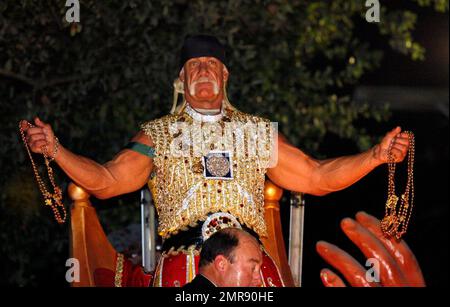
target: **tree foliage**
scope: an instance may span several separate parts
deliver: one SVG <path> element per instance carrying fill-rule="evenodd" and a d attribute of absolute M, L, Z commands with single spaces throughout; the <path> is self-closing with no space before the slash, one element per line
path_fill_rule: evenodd
<path fill-rule="evenodd" d="M 204 33 L 216 35 L 226 45 L 230 72 L 229 95 L 231 102 L 243 111 L 262 115 L 280 123 L 281 131 L 295 144 L 312 154 L 319 154 L 318 147 L 327 132 L 355 141 L 363 149 L 370 146 L 371 139 L 362 128 L 354 124 L 358 118 L 384 119 L 387 111 L 353 107 L 351 103 L 351 90 L 364 74 L 379 67 L 384 52 L 371 46 L 366 29 L 381 36 L 395 50 L 414 60 L 424 59 L 425 51 L 412 37 L 417 14 L 409 10 L 392 9 L 381 3 L 381 23 L 368 24 L 365 19 L 366 8 L 362 0 L 311 1 L 289 0 L 232 0 L 228 1 L 184 0 L 80 1 L 80 23 L 66 23 L 64 1 L 6 0 L 0 2 L 0 99 L 2 126 L 0 154 L 2 170 L 0 204 L 1 216 L 0 227 L 3 283 L 23 285 L 39 284 L 48 272 L 51 280 L 63 280 L 64 265 L 67 254 L 67 227 L 55 226 L 47 210 L 43 209 L 27 156 L 18 134 L 19 119 L 31 119 L 37 115 L 52 125 L 62 144 L 75 152 L 105 163 L 137 132 L 139 123 L 169 112 L 172 96 L 172 82 L 177 74 L 177 55 L 184 36 L 190 33 Z M 102 210 L 103 220 L 108 227 L 129 223 L 139 213 L 135 206 L 124 206 L 110 211 Z M 432 6 L 441 12 L 448 11 L 448 0 L 415 0 L 418 6 Z M 68 180 L 61 172 L 58 181 L 67 184 Z M 126 198 L 119 198 L 115 201 L 125 202 Z"/>

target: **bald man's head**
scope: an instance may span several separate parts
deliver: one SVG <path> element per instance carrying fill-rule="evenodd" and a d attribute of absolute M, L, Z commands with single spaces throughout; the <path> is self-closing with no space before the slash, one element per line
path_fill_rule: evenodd
<path fill-rule="evenodd" d="M 262 252 L 258 240 L 250 234 L 243 230 L 236 228 L 227 228 L 218 231 L 211 236 L 203 245 L 200 255 L 199 272 L 212 280 L 217 286 L 257 286 L 261 283 L 260 274 L 260 267 L 262 263 Z"/>
<path fill-rule="evenodd" d="M 241 229 L 237 228 L 229 228 L 221 229 L 215 233 L 209 238 L 204 243 L 201 250 L 200 257 L 199 268 L 200 268 L 213 262 L 218 255 L 222 255 L 226 257 L 229 261 L 233 261 L 233 252 L 238 246 L 240 241 L 243 240 L 247 241 L 248 240 L 253 241 L 256 245 L 258 242 L 253 236 Z"/>

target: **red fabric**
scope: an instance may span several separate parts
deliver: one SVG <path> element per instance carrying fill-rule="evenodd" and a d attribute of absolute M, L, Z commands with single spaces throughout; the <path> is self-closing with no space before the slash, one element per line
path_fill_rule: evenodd
<path fill-rule="evenodd" d="M 161 259 L 157 269 L 155 278 L 150 274 L 145 274 L 141 266 L 132 264 L 130 260 L 124 259 L 122 278 L 122 287 L 149 287 L 155 281 L 153 286 L 172 287 L 182 286 L 188 282 L 190 255 L 180 252 L 176 255 L 166 255 Z M 282 280 L 276 265 L 267 253 L 263 251 L 263 262 L 261 268 L 261 274 L 263 281 L 263 286 L 269 287 L 274 286 L 279 287 L 283 287 Z M 108 269 L 99 268 L 94 271 L 94 281 L 96 286 L 101 287 L 115 287 L 115 272 Z M 195 269 L 192 273 L 193 278 L 198 271 L 199 255 L 194 256 Z"/>
<path fill-rule="evenodd" d="M 187 277 L 189 274 L 189 266 L 188 264 L 190 256 L 181 252 L 177 254 L 165 255 L 160 261 L 154 277 L 154 287 L 171 287 L 182 286 L 188 282 Z M 276 265 L 264 250 L 263 253 L 263 262 L 261 268 L 261 274 L 263 281 L 263 286 L 268 287 L 283 287 L 282 280 Z M 194 259 L 195 263 L 195 271 L 192 275 L 194 278 L 198 270 L 199 257 L 197 254 Z"/>
<path fill-rule="evenodd" d="M 152 275 L 144 272 L 141 266 L 137 265 L 133 265 L 129 259 L 124 259 L 122 277 L 122 287 L 150 287 L 152 280 Z M 100 287 L 115 287 L 115 273 L 111 270 L 103 268 L 99 268 L 94 271 L 94 280 L 95 286 Z"/>
<path fill-rule="evenodd" d="M 275 286 L 278 287 L 283 287 L 282 279 L 280 275 L 277 267 L 273 260 L 270 257 L 266 252 L 263 252 L 263 262 L 261 268 L 261 272 L 263 280 L 264 285 L 267 287 Z"/>
<path fill-rule="evenodd" d="M 163 258 L 163 266 L 162 275 L 159 276 L 162 280 L 161 285 L 163 287 L 171 287 L 182 286 L 188 282 L 187 280 L 188 268 L 189 267 L 188 262 L 189 256 L 181 252 L 177 255 L 172 255 Z"/>
<path fill-rule="evenodd" d="M 94 280 L 95 286 L 100 287 L 114 287 L 114 282 L 115 274 L 112 270 L 101 268 L 99 268 L 94 271 Z"/>
<path fill-rule="evenodd" d="M 127 265 L 127 269 L 128 274 L 126 279 L 123 279 L 123 283 L 122 283 L 124 287 L 149 287 L 151 284 L 152 278 L 153 278 L 151 274 L 147 274 L 144 272 L 142 267 L 138 265 L 132 265 L 130 261 L 128 260 L 127 259 L 128 264 Z"/>

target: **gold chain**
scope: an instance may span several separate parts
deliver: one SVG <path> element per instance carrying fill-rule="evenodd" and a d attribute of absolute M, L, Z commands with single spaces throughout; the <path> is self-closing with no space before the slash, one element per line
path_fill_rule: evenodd
<path fill-rule="evenodd" d="M 395 192 L 395 174 L 396 166 L 395 159 L 392 153 L 392 148 L 394 143 L 394 139 L 392 140 L 388 149 L 388 196 L 385 209 L 385 216 L 381 223 L 381 228 L 384 234 L 387 238 L 394 236 L 399 239 L 405 234 L 409 223 L 414 203 L 414 174 L 413 169 L 414 165 L 415 143 L 414 133 L 408 131 L 404 131 L 408 136 L 409 143 L 407 171 L 407 181 L 404 193 L 400 196 L 400 204 L 398 205 L 399 198 Z"/>
<path fill-rule="evenodd" d="M 23 141 L 30 159 L 37 183 L 39 188 L 41 192 L 44 197 L 45 205 L 50 206 L 54 214 L 56 221 L 61 224 L 65 222 L 67 215 L 66 210 L 62 201 L 62 191 L 55 183 L 53 170 L 50 165 L 50 162 L 54 160 L 58 150 L 59 142 L 58 138 L 55 137 L 55 142 L 56 140 L 54 151 L 52 156 L 49 156 L 47 146 L 43 146 L 42 150 L 44 157 L 49 179 L 53 188 L 53 193 L 50 193 L 47 189 L 44 182 L 40 176 L 37 168 L 32 157 L 25 135 L 24 131 L 19 123 L 19 128 L 21 135 Z M 28 127 L 31 128 L 35 127 L 32 124 L 28 123 Z M 60 210 L 63 213 L 61 218 Z"/>

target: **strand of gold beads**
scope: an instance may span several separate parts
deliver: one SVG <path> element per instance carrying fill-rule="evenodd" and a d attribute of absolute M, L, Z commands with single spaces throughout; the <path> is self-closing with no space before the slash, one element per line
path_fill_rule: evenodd
<path fill-rule="evenodd" d="M 60 225 L 66 221 L 67 214 L 66 210 L 62 201 L 62 192 L 60 188 L 55 183 L 53 170 L 50 164 L 55 158 L 58 150 L 59 142 L 58 138 L 55 136 L 55 142 L 56 140 L 54 151 L 52 156 L 49 156 L 47 146 L 43 146 L 42 150 L 44 157 L 46 167 L 48 172 L 48 176 L 51 184 L 53 188 L 53 193 L 49 192 L 43 180 L 40 176 L 38 170 L 34 161 L 27 141 L 25 135 L 24 131 L 19 123 L 19 128 L 22 139 L 25 146 L 32 165 L 33 171 L 40 190 L 44 198 L 44 204 L 51 207 L 56 220 Z M 28 123 L 28 128 L 33 128 L 34 126 L 32 124 Z M 61 215 L 60 210 L 62 213 Z"/>
<path fill-rule="evenodd" d="M 404 131 L 408 136 L 409 143 L 407 167 L 407 181 L 404 193 L 400 196 L 400 203 L 398 202 L 399 198 L 395 192 L 395 175 L 396 167 L 395 158 L 392 151 L 394 141 L 393 139 L 388 149 L 388 196 L 385 208 L 385 215 L 381 223 L 381 228 L 384 234 L 387 238 L 394 237 L 399 240 L 406 233 L 411 216 L 414 204 L 414 171 L 415 145 L 415 139 L 414 134 L 410 131 Z"/>

